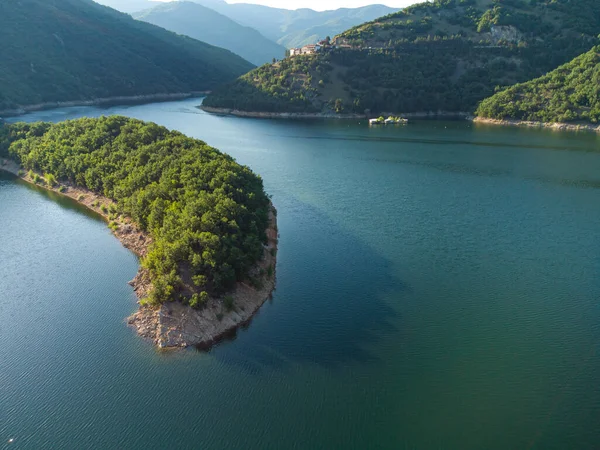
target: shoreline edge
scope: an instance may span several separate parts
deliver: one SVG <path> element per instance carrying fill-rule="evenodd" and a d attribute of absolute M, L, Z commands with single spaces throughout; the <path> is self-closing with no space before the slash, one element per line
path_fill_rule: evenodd
<path fill-rule="evenodd" d="M 183 348 L 193 346 L 206 349 L 234 334 L 237 330 L 250 322 L 265 302 L 271 298 L 275 288 L 278 245 L 277 212 L 271 202 L 269 214 L 269 225 L 266 231 L 267 244 L 263 246 L 263 257 L 251 271 L 251 275 L 260 280 L 260 286 L 255 287 L 246 282 L 238 282 L 233 290 L 224 297 L 232 297 L 232 308 L 226 308 L 222 298 L 211 298 L 203 308 L 195 309 L 178 302 L 165 303 L 156 307 L 139 305 L 139 310 L 125 320 L 141 337 L 153 342 L 155 346 L 161 349 Z M 128 217 L 120 216 L 114 220 L 110 219 L 109 209 L 115 202 L 91 191 L 66 183 L 59 183 L 52 187 L 38 183 L 13 160 L 0 158 L 0 170 L 11 174 L 29 184 L 71 199 L 102 217 L 110 225 L 113 235 L 128 249 L 140 258 L 145 256 L 152 241 L 151 236 L 137 227 Z M 134 279 L 129 282 L 139 300 L 145 297 L 152 287 L 148 271 L 140 266 Z"/>

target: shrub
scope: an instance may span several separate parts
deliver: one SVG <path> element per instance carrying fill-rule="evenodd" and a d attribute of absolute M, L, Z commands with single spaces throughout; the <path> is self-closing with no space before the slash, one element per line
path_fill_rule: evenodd
<path fill-rule="evenodd" d="M 58 191 L 62 193 L 66 192 L 67 188 L 64 186 L 60 186 L 58 189 Z"/>
<path fill-rule="evenodd" d="M 234 306 L 234 298 L 230 295 L 226 296 L 225 296 L 223 300 L 223 303 L 227 311 L 229 311 L 233 310 Z"/>
<path fill-rule="evenodd" d="M 262 280 L 256 277 L 251 277 L 250 279 L 250 283 L 254 288 L 258 290 L 262 289 L 264 285 L 263 284 Z"/>
<path fill-rule="evenodd" d="M 189 302 L 189 305 L 194 308 L 199 308 L 206 305 L 210 298 L 209 294 L 205 291 L 201 291 L 203 292 L 193 294 Z"/>
<path fill-rule="evenodd" d="M 197 275 L 192 277 L 192 281 L 194 285 L 198 287 L 202 287 L 206 285 L 207 281 L 207 277 L 203 275 Z"/>
<path fill-rule="evenodd" d="M 44 176 L 46 183 L 49 187 L 53 187 L 57 185 L 58 184 L 56 178 L 53 174 L 47 173 L 49 174 L 45 174 Z"/>

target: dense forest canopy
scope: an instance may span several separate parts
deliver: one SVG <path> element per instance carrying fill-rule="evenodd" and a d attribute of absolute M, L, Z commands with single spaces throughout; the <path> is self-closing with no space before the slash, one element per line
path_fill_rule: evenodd
<path fill-rule="evenodd" d="M 600 45 L 540 78 L 508 88 L 483 101 L 479 106 L 477 112 L 478 116 L 497 119 L 509 119 L 548 122 L 589 122 L 595 124 L 600 123 Z"/>
<path fill-rule="evenodd" d="M 316 55 L 295 57 L 277 64 L 260 68 L 215 91 L 204 102 L 208 106 L 260 111 L 353 112 L 358 113 L 444 111 L 473 112 L 480 101 L 492 95 L 498 87 L 508 86 L 538 77 L 579 55 L 600 42 L 600 2 L 593 0 L 436 0 L 407 8 L 402 11 L 353 28 L 336 37 L 332 45 Z"/>
<path fill-rule="evenodd" d="M 236 281 L 243 280 L 257 261 L 262 257 L 270 202 L 263 189 L 262 180 L 247 168 L 203 142 L 154 124 L 116 116 L 93 119 L 81 119 L 54 124 L 42 123 L 5 125 L 0 128 L 0 156 L 7 156 L 20 162 L 24 168 L 44 173 L 48 177 L 83 187 L 116 201 L 120 213 L 130 217 L 153 237 L 153 243 L 142 264 L 149 269 L 154 288 L 149 300 L 159 302 L 181 299 L 197 307 L 211 295 L 220 295 L 232 287 Z"/>
<path fill-rule="evenodd" d="M 134 20 L 129 16 L 87 0 L 13 0 L 0 2 L 0 40 L 2 44 L 0 70 L 0 110 L 26 105 L 48 102 L 82 100 L 111 97 L 210 90 L 220 83 L 233 79 L 253 68 L 250 63 L 228 51 L 162 29 L 150 24 Z"/>

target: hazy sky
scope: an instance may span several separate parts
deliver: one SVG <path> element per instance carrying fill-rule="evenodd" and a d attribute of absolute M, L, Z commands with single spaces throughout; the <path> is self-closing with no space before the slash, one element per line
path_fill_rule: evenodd
<path fill-rule="evenodd" d="M 229 3 L 252 3 L 265 5 L 273 7 L 292 9 L 303 8 L 303 7 L 318 10 L 326 10 L 335 9 L 343 7 L 358 7 L 373 4 L 383 4 L 392 7 L 404 7 L 424 0 L 225 0 Z"/>

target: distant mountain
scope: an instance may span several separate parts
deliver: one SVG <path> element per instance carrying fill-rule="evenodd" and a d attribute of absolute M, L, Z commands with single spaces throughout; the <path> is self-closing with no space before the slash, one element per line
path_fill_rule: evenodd
<path fill-rule="evenodd" d="M 151 8 L 161 3 L 162 2 L 150 0 L 94 0 L 98 3 L 103 5 L 108 6 L 119 11 L 130 14 Z"/>
<path fill-rule="evenodd" d="M 133 17 L 210 44 L 225 48 L 241 56 L 254 64 L 259 66 L 270 61 L 274 58 L 281 59 L 285 57 L 286 49 L 282 46 L 266 38 L 253 28 L 244 26 L 221 14 L 211 9 L 196 3 L 188 2 L 173 2 L 161 4 L 149 10 L 133 14 Z"/>
<path fill-rule="evenodd" d="M 600 45 L 568 63 L 541 77 L 506 89 L 483 101 L 477 111 L 477 115 L 484 118 L 520 120 L 544 122 L 555 122 L 600 123 Z"/>
<path fill-rule="evenodd" d="M 382 5 L 372 5 L 359 8 L 344 8 L 336 10 L 319 12 L 309 9 L 287 10 L 258 5 L 241 3 L 229 4 L 222 0 L 192 0 L 222 14 L 241 24 L 254 28 L 268 38 L 288 48 L 296 47 L 316 42 L 321 39 L 338 34 L 351 27 L 397 11 L 399 10 Z"/>
<path fill-rule="evenodd" d="M 225 81 L 232 80 L 251 69 L 253 65 L 231 52 L 162 29 L 88 0 L 22 0 L 0 2 L 0 41 L 2 45 L 0 68 L 0 110 L 23 105 L 60 101 L 69 101 L 108 97 L 171 93 L 208 90 Z"/>
<path fill-rule="evenodd" d="M 215 90 L 204 101 L 204 106 L 241 109 L 247 111 L 296 112 L 410 113 L 415 112 L 473 112 L 482 100 L 493 95 L 497 86 L 509 86 L 539 77 L 599 44 L 600 22 L 600 1 L 594 0 L 438 0 L 411 6 L 401 11 L 355 27 L 335 37 L 333 45 L 314 55 L 287 58 L 280 63 L 259 68 L 231 83 Z"/>

